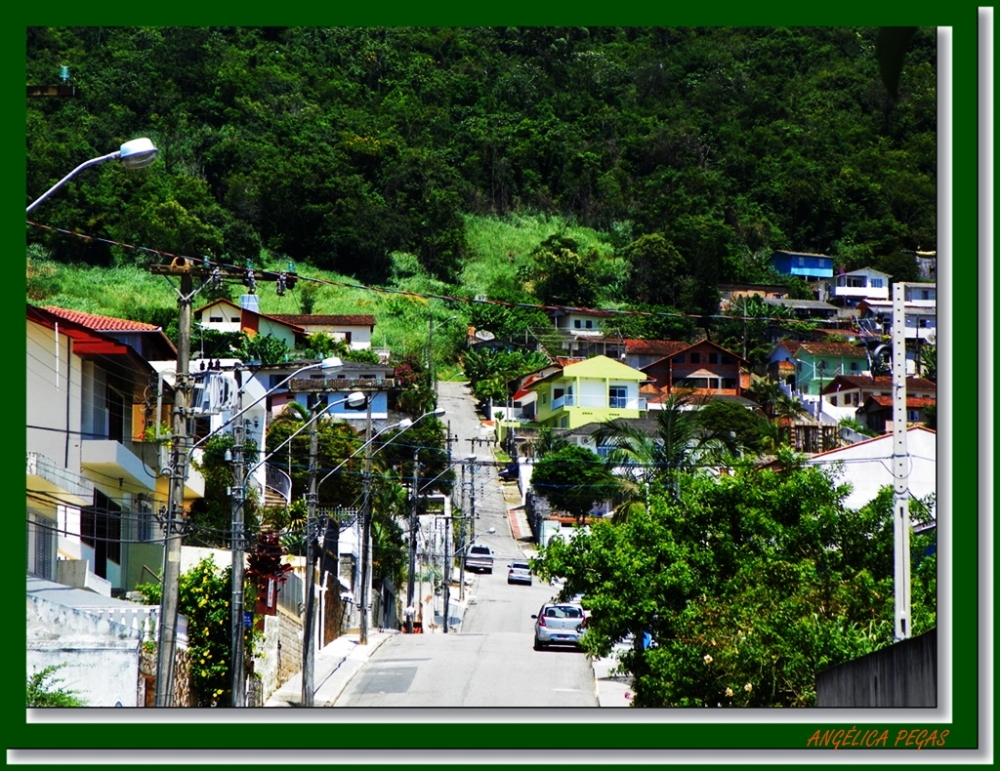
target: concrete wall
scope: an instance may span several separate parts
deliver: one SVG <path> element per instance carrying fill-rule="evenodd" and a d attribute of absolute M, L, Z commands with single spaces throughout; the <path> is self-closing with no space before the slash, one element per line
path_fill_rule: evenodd
<path fill-rule="evenodd" d="M 60 680 L 59 687 L 76 692 L 86 706 L 133 707 L 140 705 L 139 653 L 142 635 L 135 630 L 62 605 L 28 595 L 27 600 L 27 673 L 32 674 L 50 666 L 64 665 L 54 676 Z"/>
<path fill-rule="evenodd" d="M 817 707 L 937 707 L 937 638 L 935 629 L 918 637 L 905 640 L 871 654 L 823 672 L 817 678 Z"/>

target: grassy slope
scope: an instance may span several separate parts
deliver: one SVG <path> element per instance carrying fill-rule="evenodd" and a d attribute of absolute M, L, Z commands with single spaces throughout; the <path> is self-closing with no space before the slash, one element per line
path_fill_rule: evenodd
<path fill-rule="evenodd" d="M 458 318 L 435 329 L 435 349 L 441 348 L 445 359 L 451 361 L 463 339 L 469 313 L 467 304 L 419 296 L 472 297 L 484 293 L 495 279 L 514 275 L 518 268 L 530 265 L 530 251 L 553 233 L 563 233 L 576 239 L 584 250 L 595 248 L 606 254 L 611 250 L 601 233 L 569 225 L 560 218 L 540 217 L 483 218 L 470 216 L 465 220 L 469 250 L 458 287 L 430 278 L 410 254 L 394 255 L 394 274 L 387 288 L 397 292 L 380 292 L 356 287 L 353 278 L 318 270 L 303 262 L 296 265 L 298 276 L 306 278 L 292 291 L 279 298 L 268 281 L 257 284 L 261 313 L 302 313 L 306 283 L 314 284 L 313 314 L 373 314 L 377 321 L 373 341 L 375 347 L 386 345 L 396 353 L 419 350 L 426 342 L 429 316 L 439 323 L 454 315 Z M 51 305 L 115 317 L 148 320 L 150 311 L 175 312 L 177 295 L 163 276 L 155 276 L 142 268 L 125 266 L 107 268 L 52 263 L 29 258 L 27 266 L 29 292 L 28 301 L 37 305 Z M 238 301 L 242 287 L 232 286 L 233 301 Z M 260 260 L 259 268 L 269 269 L 268 260 Z M 196 298 L 195 308 L 203 304 Z"/>

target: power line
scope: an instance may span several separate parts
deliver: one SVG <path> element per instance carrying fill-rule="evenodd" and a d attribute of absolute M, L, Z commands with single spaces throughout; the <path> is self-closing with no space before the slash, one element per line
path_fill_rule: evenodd
<path fill-rule="evenodd" d="M 486 298 L 472 298 L 367 285 L 363 284 L 325 279 L 294 274 L 294 280 L 371 292 L 404 296 L 425 300 L 438 300 L 448 303 L 471 305 L 481 304 L 533 310 L 560 311 L 609 314 L 626 317 L 672 318 L 698 320 L 762 321 L 779 325 L 807 322 L 811 323 L 839 325 L 842 320 L 817 318 L 801 319 L 792 319 L 777 317 L 749 317 L 721 314 L 693 314 L 613 309 L 602 309 L 565 305 L 548 305 L 536 303 L 511 302 Z M 28 225 L 91 242 L 95 241 L 171 259 L 190 260 L 199 265 L 244 272 L 247 268 L 205 258 L 193 258 L 79 233 L 71 230 L 46 225 L 29 220 Z M 270 271 L 265 269 L 256 271 L 256 275 L 275 280 L 285 271 Z"/>

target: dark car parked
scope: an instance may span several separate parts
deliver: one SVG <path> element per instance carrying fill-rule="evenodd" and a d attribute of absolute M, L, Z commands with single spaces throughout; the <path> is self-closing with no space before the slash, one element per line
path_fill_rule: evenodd
<path fill-rule="evenodd" d="M 516 462 L 512 462 L 499 471 L 499 476 L 502 481 L 516 481 L 519 476 L 519 467 Z"/>

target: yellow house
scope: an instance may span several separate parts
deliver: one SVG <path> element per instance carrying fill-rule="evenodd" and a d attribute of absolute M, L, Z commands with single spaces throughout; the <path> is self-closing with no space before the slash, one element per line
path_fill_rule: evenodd
<path fill-rule="evenodd" d="M 536 421 L 539 425 L 557 428 L 575 428 L 589 423 L 642 417 L 646 410 L 645 399 L 639 397 L 639 386 L 648 380 L 647 376 L 642 372 L 605 356 L 601 355 L 567 365 L 560 370 L 530 384 L 526 389 L 536 393 Z"/>

